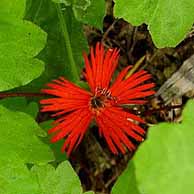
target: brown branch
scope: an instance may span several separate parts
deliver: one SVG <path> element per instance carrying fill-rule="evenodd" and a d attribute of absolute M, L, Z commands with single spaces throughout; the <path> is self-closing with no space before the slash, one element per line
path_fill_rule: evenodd
<path fill-rule="evenodd" d="M 151 115 L 156 112 L 158 112 L 164 110 L 169 110 L 178 108 L 182 108 L 183 105 L 176 105 L 174 106 L 167 106 L 156 109 L 154 109 L 148 110 L 144 112 L 144 115 L 148 115 L 147 116 Z"/>
<path fill-rule="evenodd" d="M 44 97 L 49 96 L 43 93 L 29 93 L 23 92 L 25 93 L 20 92 L 10 93 L 4 92 L 0 92 L 0 98 L 15 97 Z"/>

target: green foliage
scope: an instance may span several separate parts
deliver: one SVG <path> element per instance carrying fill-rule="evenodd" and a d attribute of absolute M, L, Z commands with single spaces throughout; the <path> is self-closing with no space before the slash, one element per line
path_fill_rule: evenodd
<path fill-rule="evenodd" d="M 0 9 L 0 62 L 0 91 L 11 89 L 16 87 L 24 85 L 30 82 L 34 79 L 40 76 L 44 69 L 44 65 L 43 62 L 35 58 L 34 58 L 43 48 L 45 44 L 46 40 L 46 34 L 38 27 L 32 23 L 23 19 L 23 14 L 25 10 L 25 1 L 14 0 L 10 1 L 4 0 L 0 2 L 1 11 Z"/>
<path fill-rule="evenodd" d="M 55 162 L 61 162 L 67 159 L 66 156 L 67 155 L 63 152 L 62 154 L 61 149 L 64 143 L 64 140 L 63 139 L 55 143 L 50 143 L 50 136 L 47 136 L 43 138 L 43 141 L 48 144 L 53 151 L 53 152 L 55 156 Z M 52 124 L 53 120 L 48 120 L 50 121 L 47 121 L 40 123 L 41 128 L 45 130 L 46 132 L 53 127 Z"/>
<path fill-rule="evenodd" d="M 17 18 L 18 19 L 22 19 L 24 15 L 26 0 L 15 0 L 9 1 L 5 0 L 1 0 L 0 3 L 0 8 L 1 6 L 0 12 L 0 16 L 1 18 L 5 17 L 11 19 Z"/>
<path fill-rule="evenodd" d="M 93 0 L 75 0 L 73 5 L 73 9 L 76 19 L 83 22 L 83 23 L 92 25 L 93 26 L 97 27 L 100 29 L 102 28 L 103 20 L 103 18 L 105 14 L 105 1 L 103 0 L 97 0 L 99 1 Z"/>
<path fill-rule="evenodd" d="M 66 161 L 62 163 L 55 169 L 52 165 L 49 164 L 44 166 L 35 166 L 32 168 L 32 172 L 37 178 L 37 182 L 39 183 L 41 190 L 41 194 L 81 194 L 82 192 L 81 184 L 78 177 L 72 168 L 69 162 L 67 161 Z"/>
<path fill-rule="evenodd" d="M 88 50 L 86 39 L 83 32 L 83 24 L 87 24 L 101 28 L 105 11 L 105 0 L 26 0 L 0 0 L 0 91 L 21 87 L 17 90 L 38 91 L 48 82 L 62 75 L 70 80 L 86 86 L 80 82 L 80 76 L 83 64 L 82 52 Z M 64 140 L 50 145 L 46 131 L 51 128 L 51 121 L 41 122 L 39 126 L 35 120 L 38 113 L 38 103 L 19 97 L 0 100 L 0 194 L 79 194 L 83 193 L 80 181 L 67 159 L 65 154 L 60 152 Z M 194 177 L 194 136 L 193 119 L 194 101 L 190 101 L 184 110 L 182 123 L 163 123 L 150 128 L 148 138 L 140 147 L 125 171 L 119 178 L 112 190 L 112 194 L 165 194 L 194 193 L 193 181 Z M 194 0 L 175 0 L 171 1 L 163 0 L 147 0 L 143 1 L 133 0 L 128 3 L 123 0 L 115 0 L 115 12 L 117 16 L 122 17 L 136 25 L 146 22 L 157 47 L 174 46 L 182 40 L 194 21 Z M 94 192 L 90 191 L 83 194 L 94 194 Z M 46 65 L 44 71 L 44 62 Z"/>
<path fill-rule="evenodd" d="M 2 106 L 0 106 L 0 150 L 14 151 L 24 162 L 29 163 L 46 163 L 53 160 L 54 158 L 52 153 L 49 147 L 40 140 L 37 136 L 37 134 L 40 135 L 40 134 L 45 136 L 46 135 L 34 120 L 32 117 L 26 114 L 21 112 L 11 111 Z M 5 156 L 1 155 L 0 154 L 0 159 Z"/>
<path fill-rule="evenodd" d="M 17 153 L 11 150 L 0 149 L 0 193 L 3 194 L 41 194 L 38 182 L 37 183 L 36 179 L 30 172 L 27 168 L 22 159 Z"/>
<path fill-rule="evenodd" d="M 58 165 L 59 166 L 55 169 L 52 165 L 48 164 L 39 166 L 37 165 L 33 166 L 31 170 L 29 170 L 18 155 L 12 151 L 4 151 L 0 150 L 0 154 L 4 156 L 0 158 L 0 193 L 5 194 L 65 194 L 82 194 L 81 184 L 78 177 L 72 168 L 69 162 L 66 161 Z M 87 192 L 87 194 L 93 194 L 93 192 Z"/>
<path fill-rule="evenodd" d="M 26 99 L 23 97 L 9 97 L 11 98 L 6 98 L 2 100 L 0 100 L 0 105 L 2 105 L 7 108 L 14 111 L 20 111 L 26 113 L 30 115 L 34 118 L 36 118 L 37 115 L 39 110 L 38 104 L 36 102 L 32 102 L 28 103 Z"/>
<path fill-rule="evenodd" d="M 72 55 L 78 74 L 79 74 L 83 65 L 83 61 L 82 52 L 87 50 L 87 42 L 82 29 L 82 24 L 76 20 L 70 7 L 63 9 L 63 19 L 65 22 L 67 28 L 69 45 L 67 45 L 66 40 L 64 36 L 63 28 L 61 23 L 59 19 L 58 11 L 59 11 L 55 3 L 50 0 L 28 0 L 27 6 L 26 17 L 29 20 L 37 24 L 48 33 L 48 38 L 46 46 L 44 50 L 40 53 L 39 58 L 43 60 L 46 65 L 45 70 L 41 77 L 34 81 L 24 88 L 26 90 L 31 90 L 33 87 L 33 91 L 38 91 L 47 83 L 53 79 L 60 77 L 58 76 L 63 76 L 70 80 L 76 80 L 72 71 L 71 61 L 69 60 L 67 46 L 71 51 L 70 55 Z"/>
<path fill-rule="evenodd" d="M 194 108 L 194 102 L 192 99 L 186 106 L 183 113 L 183 119 L 182 123 L 162 123 L 154 126 L 150 128 L 147 140 L 142 144 L 135 155 L 133 159 L 133 163 L 130 162 L 128 167 L 115 185 L 113 189 L 113 194 L 121 192 L 122 186 L 130 184 L 131 190 L 126 190 L 122 194 L 138 193 L 131 188 L 138 188 L 140 193 L 159 194 L 171 194 L 194 193 L 194 187 L 193 183 L 194 177 L 194 143 L 193 139 L 194 135 L 194 129 L 193 124 L 194 116 L 193 112 Z M 134 173 L 135 175 L 132 180 L 130 177 Z M 134 167 L 132 166 L 134 163 Z"/>
<path fill-rule="evenodd" d="M 140 192 L 138 191 L 136 179 L 135 174 L 135 170 L 134 166 L 132 162 L 129 162 L 127 169 L 124 171 L 116 182 L 113 188 L 112 189 L 112 193 L 110 194 L 140 194 Z"/>
<path fill-rule="evenodd" d="M 70 6 L 73 2 L 73 0 L 52 0 L 53 2 L 58 3 L 63 3 L 67 6 Z"/>
<path fill-rule="evenodd" d="M 49 147 L 45 144 L 41 142 L 37 135 L 46 136 L 45 132 L 39 127 L 32 117 L 26 114 L 27 113 L 18 112 L 19 109 L 24 108 L 25 111 L 35 114 L 34 108 L 31 109 L 31 103 L 27 104 L 25 98 L 16 98 L 12 99 L 6 99 L 0 101 L 1 106 L 0 107 L 0 193 L 5 194 L 41 194 L 38 182 L 37 182 L 35 177 L 31 175 L 25 163 L 38 164 L 44 164 L 54 160 L 53 154 Z M 14 109 L 14 111 L 8 110 L 10 109 Z M 4 106 L 8 107 L 9 109 L 5 108 Z M 14 108 L 14 104 L 16 105 Z"/>
<path fill-rule="evenodd" d="M 128 21 L 135 25 L 139 25 L 142 23 L 148 24 L 150 32 L 152 36 L 153 40 L 157 47 L 175 46 L 181 41 L 182 41 L 186 34 L 191 28 L 194 21 L 194 0 L 143 0 L 145 1 L 137 0 L 132 0 L 127 2 L 124 0 L 115 0 L 115 13 L 117 17 L 122 17 Z"/>
<path fill-rule="evenodd" d="M 36 123 L 30 116 L 25 113 L 14 111 L 9 110 L 2 106 L 0 106 L 0 193 L 5 194 L 50 194 L 63 194 L 64 192 L 68 194 L 81 194 L 82 192 L 81 184 L 78 177 L 71 167 L 70 163 L 66 161 L 62 163 L 56 169 L 51 165 L 47 163 L 55 160 L 52 153 L 48 146 L 39 139 L 36 134 L 42 134 L 42 138 L 45 135 Z M 26 163 L 37 164 L 32 167 L 31 172 L 27 167 Z M 21 104 L 26 102 L 24 99 L 20 100 L 16 98 L 13 102 L 20 102 Z M 6 104 L 10 99 L 8 101 L 4 100 L 2 104 L 6 105 Z"/>
<path fill-rule="evenodd" d="M 93 26 L 97 27 L 101 29 L 102 28 L 103 18 L 105 14 L 105 1 L 103 0 L 97 0 L 99 1 L 93 0 L 53 0 L 53 2 L 59 3 L 63 3 L 67 6 L 72 6 L 73 11 L 76 19 L 86 24 L 89 24 Z"/>
<path fill-rule="evenodd" d="M 0 3 L 0 25 L 2 30 L 0 32 L 0 59 L 1 57 L 0 71 L 1 75 L 0 80 L 0 90 L 5 90 L 14 88 L 32 82 L 26 86 L 17 90 L 36 91 L 43 87 L 43 84 L 48 82 L 52 79 L 62 75 L 71 80 L 75 80 L 75 73 L 71 71 L 73 67 L 77 72 L 77 81 L 83 64 L 82 54 L 83 50 L 87 51 L 87 42 L 82 30 L 82 24 L 76 20 L 71 7 L 64 9 L 56 4 L 48 0 L 36 0 L 30 1 L 19 0 L 15 0 L 8 2 L 2 0 Z M 37 103 L 19 97 L 0 100 L 0 193 L 5 194 L 40 194 L 57 193 L 78 194 L 82 192 L 81 184 L 77 176 L 68 162 L 62 163 L 55 170 L 53 166 L 47 163 L 52 162 L 56 165 L 66 159 L 66 155 L 59 152 L 63 142 L 48 145 L 48 138 L 46 134 L 32 118 L 36 118 L 38 111 Z M 34 24 L 38 25 L 48 33 L 47 45 L 39 55 L 38 52 L 45 46 L 46 34 L 38 27 Z M 45 130 L 51 127 L 49 122 L 40 123 Z M 44 69 L 42 59 L 46 64 L 46 68 L 41 77 L 33 81 L 31 81 L 40 75 Z M 31 165 L 33 170 L 29 170 L 27 163 Z M 38 59 L 33 59 L 38 54 Z M 76 63 L 75 68 L 71 63 Z M 23 20 L 25 12 L 25 20 Z M 27 6 L 25 11 L 25 5 Z"/>

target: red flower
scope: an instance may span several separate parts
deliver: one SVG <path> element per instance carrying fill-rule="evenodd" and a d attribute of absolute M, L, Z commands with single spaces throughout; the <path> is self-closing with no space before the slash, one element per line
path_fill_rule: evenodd
<path fill-rule="evenodd" d="M 127 78 L 125 77 L 130 67 L 124 68 L 117 77 L 113 84 L 110 86 L 111 79 L 118 63 L 119 53 L 118 49 L 110 49 L 105 53 L 104 48 L 100 43 L 97 43 L 95 50 L 91 47 L 91 56 L 89 59 L 85 53 L 84 56 L 86 71 L 84 75 L 89 85 L 91 91 L 84 90 L 62 77 L 48 84 L 49 89 L 42 89 L 44 93 L 57 96 L 53 98 L 41 100 L 40 103 L 43 105 L 42 112 L 52 111 L 57 112 L 52 116 L 62 116 L 54 122 L 55 126 L 48 131 L 55 134 L 50 141 L 55 142 L 61 139 L 66 138 L 65 142 L 62 148 L 62 151 L 66 151 L 69 156 L 73 149 L 79 145 L 91 121 L 94 119 L 98 125 L 100 135 L 104 137 L 110 149 L 114 154 L 118 154 L 118 151 L 125 153 L 127 148 L 131 150 L 135 149 L 135 145 L 130 141 L 129 137 L 133 138 L 137 141 L 143 141 L 144 130 L 135 123 L 145 123 L 142 119 L 135 115 L 125 111 L 122 107 L 122 105 L 129 104 L 143 104 L 146 102 L 143 98 L 154 94 L 154 90 L 150 90 L 154 87 L 154 83 L 149 83 L 141 84 L 145 81 L 149 80 L 152 76 L 145 71 L 142 70 Z"/>

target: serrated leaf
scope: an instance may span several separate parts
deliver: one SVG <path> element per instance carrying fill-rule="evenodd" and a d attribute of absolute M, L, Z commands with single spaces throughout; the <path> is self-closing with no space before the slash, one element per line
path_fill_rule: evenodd
<path fill-rule="evenodd" d="M 0 100 L 0 105 L 2 105 L 7 108 L 13 111 L 18 111 L 26 113 L 30 115 L 34 118 L 36 118 L 37 114 L 39 110 L 38 104 L 36 102 L 32 102 L 28 103 L 25 97 L 9 97 L 11 98 L 7 98 Z"/>
<path fill-rule="evenodd" d="M 41 189 L 40 191 L 39 185 L 35 177 L 31 175 L 27 168 L 24 164 L 22 159 L 15 152 L 11 150 L 6 150 L 0 149 L 0 193 L 3 194 L 41 194 Z"/>
<path fill-rule="evenodd" d="M 165 123 L 159 124 L 150 128 L 147 140 L 142 144 L 135 155 L 133 161 L 134 161 L 137 183 L 139 190 L 142 194 L 144 193 L 155 194 L 173 194 L 194 193 L 194 187 L 193 183 L 194 177 L 194 140 L 193 142 L 194 134 L 194 101 L 190 100 L 186 106 L 183 113 L 183 119 L 182 123 L 177 124 L 173 123 Z"/>
<path fill-rule="evenodd" d="M 36 175 L 42 191 L 42 194 L 81 194 L 82 192 L 81 184 L 77 175 L 76 174 L 68 161 L 61 163 L 56 169 L 52 166 L 48 164 L 49 165 L 39 166 L 34 166 L 32 169 L 32 173 Z"/>
<path fill-rule="evenodd" d="M 4 0 L 0 2 L 1 11 L 0 12 L 0 62 L 0 91 L 11 89 L 20 86 L 25 85 L 30 82 L 34 79 L 40 76 L 44 69 L 44 65 L 42 61 L 34 58 L 43 48 L 46 42 L 46 33 L 41 30 L 40 28 L 28 21 L 22 19 L 24 13 L 25 7 L 25 1 L 13 0 L 8 2 Z"/>
<path fill-rule="evenodd" d="M 124 0 L 115 0 L 115 13 L 117 17 L 122 17 L 131 23 L 135 25 L 139 25 L 142 23 L 148 24 L 153 40 L 157 47 L 166 47 L 170 46 L 175 47 L 178 43 L 182 41 L 188 32 L 191 28 L 194 21 L 194 0 L 147 0 L 142 1 L 140 0 L 132 0 L 128 2 Z"/>
<path fill-rule="evenodd" d="M 6 151 L 12 150 L 26 163 L 35 163 L 37 164 L 42 163 L 46 163 L 54 160 L 54 157 L 52 152 L 49 147 L 45 144 L 38 138 L 36 134 L 40 131 L 42 131 L 36 122 L 34 121 L 32 117 L 24 113 L 20 112 L 11 111 L 2 106 L 0 106 L 0 150 L 8 150 Z M 5 156 L 0 155 L 0 159 Z"/>
<path fill-rule="evenodd" d="M 103 20 L 103 19 L 105 15 L 105 1 L 103 0 L 97 0 L 99 1 L 93 0 L 75 0 L 73 4 L 73 9 L 76 19 L 86 24 L 88 24 L 92 25 L 101 29 L 102 28 Z"/>
<path fill-rule="evenodd" d="M 125 171 L 121 174 L 116 182 L 113 187 L 112 190 L 111 194 L 140 194 L 140 192 L 138 190 L 136 181 L 135 172 L 134 164 L 131 162 L 129 162 L 128 166 Z"/>

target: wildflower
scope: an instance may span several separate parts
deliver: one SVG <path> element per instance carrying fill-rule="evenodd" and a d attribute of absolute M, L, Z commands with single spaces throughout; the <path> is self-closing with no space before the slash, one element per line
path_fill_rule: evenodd
<path fill-rule="evenodd" d="M 119 49 L 110 49 L 106 52 L 104 51 L 104 47 L 98 42 L 94 50 L 93 46 L 90 51 L 90 59 L 84 53 L 85 67 L 86 70 L 84 74 L 90 88 L 90 92 L 79 87 L 62 77 L 46 85 L 51 89 L 43 89 L 42 91 L 47 94 L 50 94 L 57 97 L 48 99 L 44 99 L 39 102 L 43 105 L 42 111 L 45 112 L 49 111 L 56 112 L 51 116 L 60 117 L 54 122 L 55 126 L 48 131 L 55 134 L 50 141 L 55 142 L 61 139 L 66 138 L 61 151 L 66 151 L 69 156 L 73 149 L 79 145 L 91 121 L 95 120 L 99 128 L 99 134 L 104 137 L 111 151 L 115 154 L 122 152 L 123 154 L 128 150 L 134 150 L 135 146 L 132 142 L 129 137 L 133 138 L 137 141 L 142 141 L 145 131 L 135 123 L 145 123 L 142 119 L 135 115 L 128 112 L 123 109 L 122 105 L 131 104 L 143 104 L 146 102 L 143 98 L 154 94 L 154 90 L 150 90 L 154 87 L 154 83 L 141 84 L 152 77 L 146 71 L 142 70 L 126 78 L 127 73 L 130 67 L 126 67 L 121 71 L 112 85 L 110 85 L 111 79 L 118 63 L 119 53 Z"/>

